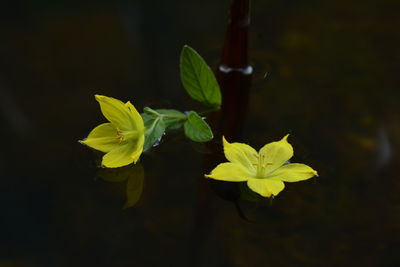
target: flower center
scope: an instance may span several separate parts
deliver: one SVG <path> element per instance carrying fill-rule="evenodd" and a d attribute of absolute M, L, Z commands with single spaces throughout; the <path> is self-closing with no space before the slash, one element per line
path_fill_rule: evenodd
<path fill-rule="evenodd" d="M 117 139 L 119 142 L 120 143 L 124 140 L 124 136 L 122 135 L 122 131 L 118 128 L 116 129 L 117 135 Z"/>
<path fill-rule="evenodd" d="M 258 162 L 253 164 L 253 165 L 257 166 L 256 175 L 259 178 L 263 178 L 266 176 L 267 172 L 267 166 L 272 165 L 274 164 L 271 162 L 266 162 L 265 157 L 265 155 L 261 154 L 257 154 L 255 155 L 258 159 Z"/>
<path fill-rule="evenodd" d="M 140 132 L 136 130 L 128 131 L 123 131 L 118 128 L 116 130 L 117 135 L 117 139 L 120 145 L 123 141 L 131 139 L 135 139 L 139 137 L 140 133 Z"/>

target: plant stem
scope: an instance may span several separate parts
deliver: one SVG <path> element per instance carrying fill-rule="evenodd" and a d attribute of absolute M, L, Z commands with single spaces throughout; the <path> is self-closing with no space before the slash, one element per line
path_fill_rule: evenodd
<path fill-rule="evenodd" d="M 208 109 L 197 112 L 199 115 L 205 115 L 209 113 L 214 112 L 220 109 L 220 107 L 214 107 L 209 109 Z"/>

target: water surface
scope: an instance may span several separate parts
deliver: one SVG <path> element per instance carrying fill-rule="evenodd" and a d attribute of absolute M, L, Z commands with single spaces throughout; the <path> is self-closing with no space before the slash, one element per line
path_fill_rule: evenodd
<path fill-rule="evenodd" d="M 183 44 L 189 44 L 202 54 L 210 65 L 217 66 L 224 36 L 229 1 L 204 1 L 102 1 L 97 4 L 74 6 L 62 1 L 49 3 L 45 1 L 23 6 L 11 6 L 1 11 L 0 112 L 2 147 L 0 154 L 0 205 L 2 212 L 0 223 L 0 266 L 299 266 L 393 266 L 399 263 L 396 254 L 400 248 L 399 228 L 400 216 L 399 180 L 400 118 L 398 84 L 399 37 L 398 4 L 395 0 L 375 1 L 253 1 L 249 56 L 254 69 L 253 82 L 241 141 L 258 148 L 289 133 L 295 152 L 294 162 L 304 162 L 319 171 L 320 178 L 291 184 L 271 202 L 267 200 L 256 203 L 239 201 L 242 211 L 252 222 L 243 220 L 233 202 L 225 199 L 203 180 L 204 163 L 209 151 L 207 147 L 189 142 L 179 133 L 167 135 L 159 147 L 141 157 L 145 175 L 142 197 L 135 207 L 122 210 L 125 199 L 125 183 L 111 183 L 98 178 L 98 155 L 76 142 L 104 120 L 93 95 L 98 93 L 132 101 L 139 110 L 146 106 L 187 110 L 199 107 L 184 92 L 179 80 L 178 57 Z"/>

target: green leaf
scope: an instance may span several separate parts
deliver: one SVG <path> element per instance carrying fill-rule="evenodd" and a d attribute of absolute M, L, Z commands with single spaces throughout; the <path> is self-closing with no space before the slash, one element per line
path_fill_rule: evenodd
<path fill-rule="evenodd" d="M 144 144 L 143 151 L 146 151 L 152 147 L 162 136 L 165 132 L 166 128 L 165 124 L 161 117 L 157 117 L 143 112 L 142 116 L 146 130 L 145 133 L 145 140 Z"/>
<path fill-rule="evenodd" d="M 216 107 L 221 105 L 221 95 L 220 88 L 216 79 L 213 73 L 202 57 L 192 48 L 188 46 L 184 46 L 180 58 L 180 69 L 181 79 L 184 87 L 190 96 L 194 99 L 208 106 Z"/>
<path fill-rule="evenodd" d="M 184 124 L 184 131 L 186 136 L 190 139 L 197 142 L 206 142 L 212 139 L 213 138 L 213 134 L 209 126 L 196 112 L 192 111 L 187 115 L 188 119 Z"/>
<path fill-rule="evenodd" d="M 158 116 L 159 114 L 156 110 L 152 109 L 149 107 L 144 107 L 143 111 L 145 112 L 143 113 L 154 116 Z"/>
<path fill-rule="evenodd" d="M 158 112 L 161 116 L 165 124 L 166 128 L 167 131 L 171 130 L 175 130 L 180 128 L 182 127 L 184 122 L 187 120 L 187 116 L 183 113 L 177 110 L 169 109 L 157 109 L 154 111 Z"/>
<path fill-rule="evenodd" d="M 145 127 L 146 128 L 145 137 L 144 151 L 146 151 L 152 147 L 163 135 L 167 131 L 177 129 L 182 127 L 183 123 L 187 120 L 187 116 L 183 113 L 179 111 L 171 109 L 152 109 L 148 107 L 144 107 L 144 111 L 141 115 L 144 121 Z"/>

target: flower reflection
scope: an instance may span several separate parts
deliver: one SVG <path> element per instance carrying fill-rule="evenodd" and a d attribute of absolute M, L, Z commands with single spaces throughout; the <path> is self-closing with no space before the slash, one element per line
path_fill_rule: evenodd
<path fill-rule="evenodd" d="M 144 170 L 141 164 L 139 163 L 135 165 L 131 165 L 119 168 L 111 168 L 113 169 L 105 168 L 99 169 L 98 173 L 98 177 L 106 181 L 111 182 L 126 182 L 126 199 L 125 203 L 123 207 L 125 209 L 134 206 L 139 200 L 141 196 L 143 190 L 144 180 Z"/>

